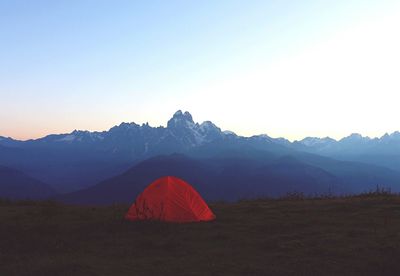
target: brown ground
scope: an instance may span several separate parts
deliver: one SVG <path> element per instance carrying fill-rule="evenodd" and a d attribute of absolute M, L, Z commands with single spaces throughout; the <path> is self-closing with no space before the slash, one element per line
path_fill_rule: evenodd
<path fill-rule="evenodd" d="M 66 206 L 51 202 L 14 202 L 0 201 L 0 275 L 194 275 L 400 275 L 400 196 L 371 195 L 365 196 L 330 199 L 295 199 L 243 201 L 235 204 L 217 203 L 209 205 L 218 217 L 216 221 L 208 223 L 174 224 L 154 222 L 128 222 L 121 219 L 129 206 L 89 207 Z"/>

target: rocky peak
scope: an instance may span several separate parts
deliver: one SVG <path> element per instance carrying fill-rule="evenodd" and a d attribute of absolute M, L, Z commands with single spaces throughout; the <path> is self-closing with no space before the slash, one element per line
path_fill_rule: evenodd
<path fill-rule="evenodd" d="M 168 121 L 167 126 L 169 128 L 182 127 L 194 125 L 194 122 L 191 114 L 188 112 L 187 111 L 183 113 L 181 112 L 183 111 L 179 110 L 178 111 L 174 113 L 173 117 Z"/>

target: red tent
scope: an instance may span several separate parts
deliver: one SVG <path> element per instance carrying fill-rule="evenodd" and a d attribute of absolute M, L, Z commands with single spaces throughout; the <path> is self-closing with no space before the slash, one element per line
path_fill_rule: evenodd
<path fill-rule="evenodd" d="M 215 216 L 201 197 L 194 189 L 194 188 L 183 180 L 172 176 L 167 176 L 158 179 L 149 185 L 138 197 L 135 202 L 130 208 L 125 217 L 128 220 L 159 220 L 173 222 L 183 222 L 206 221 L 214 220 Z"/>

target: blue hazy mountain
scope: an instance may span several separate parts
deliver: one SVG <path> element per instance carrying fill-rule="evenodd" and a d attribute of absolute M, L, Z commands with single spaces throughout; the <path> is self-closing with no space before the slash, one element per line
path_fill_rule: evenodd
<path fill-rule="evenodd" d="M 270 163 L 285 157 L 293 157 L 304 166 L 312 166 L 342 180 L 337 186 L 349 186 L 344 190 L 360 190 L 364 186 L 392 184 L 397 179 L 400 166 L 400 134 L 397 132 L 373 139 L 354 134 L 339 141 L 329 138 L 307 138 L 301 141 L 291 142 L 283 138 L 272 138 L 266 135 L 257 135 L 250 137 L 239 136 L 230 131 L 223 131 L 210 121 L 196 123 L 189 112 L 178 111 L 174 114 L 165 127 L 152 127 L 147 124 L 123 123 L 106 131 L 98 132 L 80 131 L 76 130 L 67 134 L 50 135 L 36 140 L 20 141 L 10 138 L 0 137 L 0 164 L 17 169 L 50 185 L 59 192 L 69 192 L 90 187 L 106 179 L 122 174 L 144 160 L 161 155 L 182 154 L 192 159 L 224 160 L 230 162 L 245 159 L 255 166 L 268 164 L 265 170 L 279 169 Z"/>
<path fill-rule="evenodd" d="M 194 122 L 190 113 L 177 111 L 168 122 L 166 127 L 152 127 L 147 124 L 124 123 L 102 132 L 76 131 L 66 134 L 51 135 L 35 140 L 21 141 L 0 137 L 0 164 L 19 169 L 51 185 L 62 192 L 75 190 L 93 185 L 106 178 L 123 172 L 134 164 L 151 157 L 163 154 L 181 153 L 205 156 L 232 151 L 242 154 L 243 148 L 259 148 L 276 152 L 289 150 L 268 137 L 262 136 L 256 136 L 248 138 L 238 136 L 231 132 L 224 132 L 209 120 L 200 124 Z"/>
<path fill-rule="evenodd" d="M 202 159 L 194 159 L 183 155 L 173 154 L 174 155 L 153 157 L 138 164 L 119 176 L 114 177 L 92 187 L 59 197 L 59 199 L 69 203 L 90 204 L 110 204 L 116 202 L 132 202 L 135 198 L 146 186 L 157 178 L 167 175 L 174 175 L 184 179 L 190 183 L 208 200 L 237 200 L 243 198 L 251 198 L 269 195 L 275 196 L 299 189 L 305 192 L 327 192 L 336 184 L 334 176 L 320 169 L 294 161 L 289 162 L 277 160 L 272 163 L 242 158 L 228 159 L 224 158 Z M 287 174 L 288 169 L 292 172 Z"/>
<path fill-rule="evenodd" d="M 322 163 L 328 170 L 310 164 L 308 159 L 312 159 L 312 155 L 294 157 L 288 156 L 271 159 L 266 152 L 266 158 L 232 157 L 197 158 L 197 159 L 178 154 L 154 157 L 141 162 L 122 174 L 106 180 L 92 187 L 56 197 L 57 199 L 68 203 L 83 204 L 97 204 L 128 203 L 133 201 L 140 192 L 150 183 L 160 177 L 167 175 L 173 175 L 184 179 L 190 183 L 208 200 L 235 200 L 247 198 L 272 197 L 281 196 L 291 192 L 301 192 L 305 194 L 344 194 L 357 193 L 375 189 L 377 183 L 385 183 L 395 191 L 400 191 L 400 173 L 383 168 L 376 168 L 372 165 L 367 165 L 348 162 L 335 161 L 325 157 L 319 157 L 318 162 Z"/>
<path fill-rule="evenodd" d="M 17 170 L 2 166 L 0 166 L 0 198 L 15 199 L 42 199 L 47 198 L 54 195 L 55 191 L 49 186 L 40 181 L 28 176 L 21 172 Z"/>
<path fill-rule="evenodd" d="M 292 148 L 299 151 L 304 151 L 330 157 L 341 160 L 354 161 L 368 163 L 382 166 L 390 168 L 394 170 L 400 171 L 400 132 L 397 131 L 391 134 L 386 134 L 379 138 L 374 138 L 364 137 L 359 134 L 353 134 L 338 141 L 330 138 L 322 138 L 308 137 L 300 141 L 296 141 L 289 145 Z"/>

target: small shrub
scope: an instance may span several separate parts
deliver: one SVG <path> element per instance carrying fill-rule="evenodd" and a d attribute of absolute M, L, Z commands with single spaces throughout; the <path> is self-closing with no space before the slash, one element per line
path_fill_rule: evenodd
<path fill-rule="evenodd" d="M 396 193 L 393 193 L 390 188 L 386 187 L 381 187 L 378 185 L 377 185 L 375 190 L 371 190 L 360 194 L 356 196 L 359 197 L 390 197 L 397 196 L 400 194 Z"/>
<path fill-rule="evenodd" d="M 306 197 L 303 192 L 294 191 L 293 192 L 289 192 L 284 196 L 280 198 L 283 200 L 305 200 L 306 198 Z"/>

